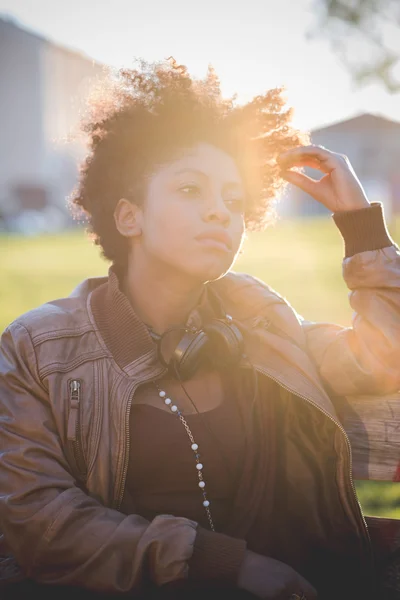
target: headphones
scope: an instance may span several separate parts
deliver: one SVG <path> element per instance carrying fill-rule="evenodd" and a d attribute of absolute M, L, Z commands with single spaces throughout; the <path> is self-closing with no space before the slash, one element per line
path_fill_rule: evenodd
<path fill-rule="evenodd" d="M 180 380 L 184 381 L 190 379 L 202 363 L 208 362 L 218 368 L 228 367 L 237 364 L 242 357 L 244 344 L 242 334 L 229 314 L 222 318 L 215 318 L 201 329 L 178 328 L 185 332 L 175 348 L 169 361 L 165 360 L 162 350 L 162 344 L 166 335 L 177 328 L 168 329 L 161 337 L 150 330 L 150 334 L 158 345 L 158 357 L 161 363 Z"/>

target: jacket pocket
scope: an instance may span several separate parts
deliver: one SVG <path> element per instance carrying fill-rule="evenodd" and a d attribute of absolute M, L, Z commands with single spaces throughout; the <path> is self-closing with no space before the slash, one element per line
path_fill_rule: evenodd
<path fill-rule="evenodd" d="M 69 388 L 69 413 L 67 431 L 67 439 L 71 445 L 78 473 L 78 477 L 80 481 L 85 481 L 87 473 L 86 465 L 82 443 L 81 420 L 82 385 L 81 379 L 73 379 L 68 382 Z"/>

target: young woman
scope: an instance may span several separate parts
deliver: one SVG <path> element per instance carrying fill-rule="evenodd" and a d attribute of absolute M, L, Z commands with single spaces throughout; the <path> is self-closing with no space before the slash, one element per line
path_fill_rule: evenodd
<path fill-rule="evenodd" d="M 373 558 L 367 528 L 352 484 L 349 442 L 335 411 L 334 398 L 340 395 L 393 392 L 400 388 L 400 255 L 386 229 L 380 205 L 370 205 L 346 157 L 308 144 L 291 127 L 278 90 L 271 91 L 242 107 L 221 98 L 218 82 L 212 71 L 204 81 L 192 80 L 185 69 L 172 61 L 122 73 L 86 123 L 91 145 L 73 202 L 87 213 L 94 238 L 111 264 L 108 277 L 84 281 L 69 297 L 48 303 L 15 320 L 3 333 L 0 357 L 0 419 L 1 427 L 0 508 L 3 576 L 43 584 L 43 590 L 130 596 L 184 598 L 218 597 L 325 600 L 374 597 Z M 285 180 L 305 190 L 330 210 L 345 242 L 344 274 L 355 314 L 353 328 L 306 322 L 279 295 L 258 279 L 230 271 L 247 230 L 267 223 L 271 200 Z M 316 167 L 325 175 L 317 182 L 292 167 Z"/>

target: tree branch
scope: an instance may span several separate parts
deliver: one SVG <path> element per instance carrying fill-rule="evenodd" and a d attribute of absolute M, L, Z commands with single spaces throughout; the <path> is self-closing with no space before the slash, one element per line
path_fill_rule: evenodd
<path fill-rule="evenodd" d="M 394 74 L 396 66 L 400 66 L 400 49 L 394 49 L 385 42 L 385 30 L 389 27 L 398 27 L 400 41 L 400 0 L 318 0 L 317 4 L 319 27 L 318 36 L 327 31 L 334 48 L 356 81 L 361 85 L 371 80 L 380 80 L 387 90 L 394 93 L 400 91 L 400 80 Z M 366 62 L 364 56 L 361 62 L 358 57 L 354 60 L 353 48 L 346 48 L 346 44 L 351 45 L 358 37 L 370 48 L 370 52 L 364 54 L 369 57 Z M 362 62 L 362 67 L 358 64 Z"/>

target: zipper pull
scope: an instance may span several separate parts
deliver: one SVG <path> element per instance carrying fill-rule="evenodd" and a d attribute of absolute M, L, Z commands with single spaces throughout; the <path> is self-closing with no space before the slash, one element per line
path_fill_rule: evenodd
<path fill-rule="evenodd" d="M 80 400 L 80 389 L 81 385 L 78 380 L 72 380 L 70 383 L 70 393 L 69 397 L 70 401 L 70 408 L 68 421 L 67 434 L 67 440 L 76 442 L 77 437 L 77 429 L 78 419 Z"/>

